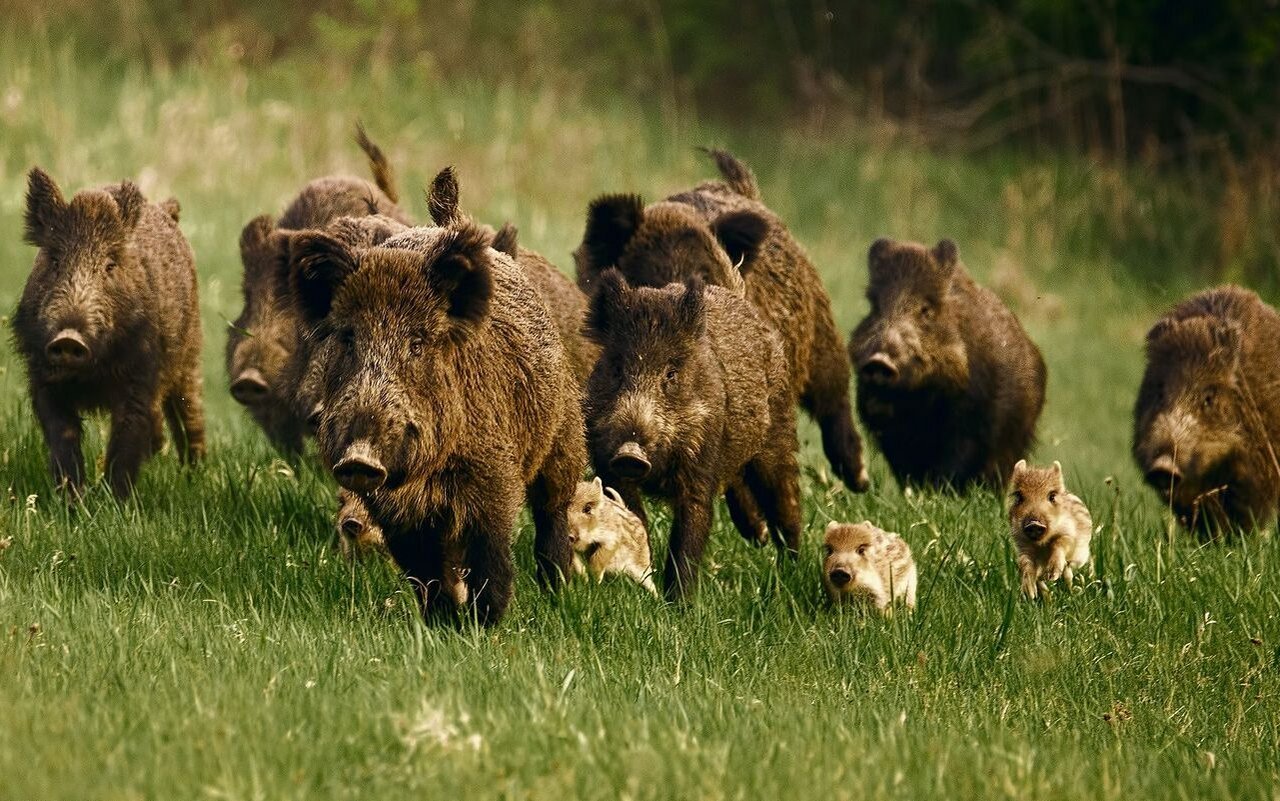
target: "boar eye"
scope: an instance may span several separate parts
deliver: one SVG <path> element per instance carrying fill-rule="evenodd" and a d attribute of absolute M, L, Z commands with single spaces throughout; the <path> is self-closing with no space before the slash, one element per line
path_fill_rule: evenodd
<path fill-rule="evenodd" d="M 664 379 L 664 382 L 668 385 L 675 383 L 678 378 L 678 370 L 671 366 L 666 372 Z"/>
<path fill-rule="evenodd" d="M 339 334 L 339 341 L 341 345 L 345 350 L 350 351 L 354 350 L 356 339 L 355 333 L 353 329 L 348 328 L 342 330 Z"/>
<path fill-rule="evenodd" d="M 1050 491 L 1048 495 L 1048 501 L 1051 503 L 1057 503 L 1058 493 L 1055 491 Z"/>
<path fill-rule="evenodd" d="M 868 544 L 861 544 L 856 550 L 856 554 L 861 557 L 866 555 L 868 548 Z"/>
<path fill-rule="evenodd" d="M 1015 491 L 1012 495 L 1012 500 L 1015 505 L 1019 505 L 1023 503 L 1024 499 L 1023 494 L 1019 491 Z"/>
<path fill-rule="evenodd" d="M 108 274 L 113 273 L 116 266 L 115 260 L 108 258 L 105 263 L 105 269 Z"/>
<path fill-rule="evenodd" d="M 827 543 L 824 547 L 824 553 L 826 557 L 830 557 L 834 552 L 834 547 Z"/>
<path fill-rule="evenodd" d="M 410 352 L 413 357 L 421 357 L 425 350 L 425 338 L 418 336 L 412 337 L 409 344 Z"/>
<path fill-rule="evenodd" d="M 925 320 L 931 320 L 935 314 L 935 310 L 933 306 L 927 302 L 921 305 L 919 312 L 921 318 Z"/>
<path fill-rule="evenodd" d="M 582 508 L 582 514 L 591 514 L 594 508 L 594 504 L 590 503 L 586 503 Z"/>
<path fill-rule="evenodd" d="M 1205 392 L 1203 399 L 1203 407 L 1210 410 L 1214 405 L 1216 401 L 1216 390 L 1210 389 Z"/>

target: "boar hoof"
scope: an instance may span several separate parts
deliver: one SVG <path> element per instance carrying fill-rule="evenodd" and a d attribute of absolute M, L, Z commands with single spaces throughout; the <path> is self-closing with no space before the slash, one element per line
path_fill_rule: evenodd
<path fill-rule="evenodd" d="M 627 442 L 620 447 L 610 461 L 610 469 L 619 476 L 626 479 L 642 479 L 647 476 L 651 468 L 651 464 L 644 451 L 637 442 Z"/>
<path fill-rule="evenodd" d="M 374 455 L 367 443 L 360 442 L 350 447 L 345 455 L 333 468 L 334 477 L 342 487 L 358 494 L 368 494 L 380 488 L 387 478 L 387 470 Z"/>
<path fill-rule="evenodd" d="M 90 360 L 90 350 L 82 335 L 74 329 L 64 329 L 56 334 L 49 342 L 46 347 L 46 354 L 52 364 L 59 366 L 73 367 L 82 366 Z"/>
<path fill-rule="evenodd" d="M 235 400 L 244 405 L 251 406 L 261 403 L 267 396 L 269 387 L 261 373 L 257 369 L 249 368 L 240 373 L 231 386 L 230 390 Z"/>

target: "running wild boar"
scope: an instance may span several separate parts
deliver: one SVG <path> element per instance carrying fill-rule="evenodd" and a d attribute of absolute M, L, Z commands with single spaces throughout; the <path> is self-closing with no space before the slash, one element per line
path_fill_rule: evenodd
<path fill-rule="evenodd" d="M 853 423 L 849 399 L 850 366 L 819 273 L 783 222 L 763 203 L 752 171 L 728 153 L 710 150 L 725 180 L 707 182 L 647 206 L 635 195 L 606 195 L 595 200 L 589 207 L 584 239 L 575 253 L 579 285 L 590 294 L 607 268 L 618 268 L 632 286 L 661 287 L 693 277 L 746 295 L 782 339 L 789 382 L 794 397 L 820 426 L 825 453 L 835 473 L 855 492 L 869 488 L 859 435 Z M 750 539 L 758 528 L 758 513 L 748 496 L 733 507 L 740 530 Z"/>
<path fill-rule="evenodd" d="M 368 157 L 375 182 L 347 176 L 322 177 L 308 183 L 277 220 L 266 214 L 246 223 L 239 242 L 243 271 L 244 308 L 230 328 L 225 355 L 232 396 L 243 405 L 278 450 L 291 456 L 301 451 L 310 409 L 294 397 L 305 360 L 305 343 L 299 343 L 297 314 L 288 295 L 288 240 L 296 230 L 322 228 L 337 218 L 381 214 L 403 223 L 410 222 L 398 206 L 392 171 L 380 149 L 357 127 L 357 142 Z"/>
<path fill-rule="evenodd" d="M 360 248 L 321 231 L 296 235 L 291 245 L 293 292 L 310 339 L 320 397 L 316 437 L 321 456 L 343 488 L 358 495 L 383 533 L 388 550 L 415 587 L 425 617 L 430 621 L 451 615 L 463 594 L 452 591 L 448 571 L 456 556 L 468 598 L 480 623 L 496 624 L 511 600 L 514 572 L 510 545 L 522 503 L 527 496 L 535 523 L 535 554 L 543 584 L 557 586 L 572 565 L 566 512 L 586 463 L 580 394 L 556 331 L 535 289 L 509 257 L 488 247 L 492 234 L 464 220 L 444 227 L 409 229 L 375 246 Z"/>
<path fill-rule="evenodd" d="M 976 284 L 962 265 L 954 242 L 944 239 L 933 248 L 879 238 L 870 248 L 869 312 L 852 334 L 849 350 L 857 371 L 857 400 L 860 417 L 885 456 L 897 480 L 903 485 L 948 486 L 964 491 L 977 483 L 1001 492 L 1014 466 L 1030 449 L 1045 396 L 1046 370 L 1040 353 L 1010 310 L 992 293 Z"/>
<path fill-rule="evenodd" d="M 574 550 L 585 562 L 585 570 L 599 583 L 605 575 L 614 574 L 627 576 L 656 596 L 657 592 L 652 576 L 650 543 L 645 525 L 635 513 L 631 512 L 614 488 L 604 486 L 598 476 L 591 482 L 580 482 L 569 510 L 570 536 Z M 575 559 L 575 571 L 579 569 L 579 561 Z"/>
<path fill-rule="evenodd" d="M 617 488 L 625 505 L 644 520 L 641 491 L 672 502 L 675 517 L 665 566 L 664 589 L 669 599 L 681 598 L 692 591 L 710 529 L 714 499 L 730 485 L 745 486 L 757 502 L 780 550 L 795 555 L 801 536 L 794 402 L 786 377 L 787 363 L 781 340 L 748 301 L 718 286 L 704 287 L 699 277 L 663 288 L 630 287 L 618 269 L 602 274 L 588 313 L 588 333 L 603 350 L 588 382 L 587 401 L 590 449 L 596 472 L 608 485 Z"/>
<path fill-rule="evenodd" d="M 201 335 L 194 256 L 177 223 L 178 205 L 172 199 L 162 206 L 148 202 L 136 185 L 127 181 L 77 193 L 67 202 L 54 180 L 37 167 L 29 173 L 24 238 L 39 250 L 12 323 L 16 346 L 26 364 L 31 396 L 49 451 L 49 463 L 54 482 L 76 496 L 86 480 L 81 447 L 82 413 L 106 409 L 112 420 L 106 455 L 106 480 L 117 498 L 129 496 L 143 462 L 163 446 L 165 418 L 183 462 L 191 463 L 203 456 L 205 444 L 200 363 Z"/>
<path fill-rule="evenodd" d="M 1182 524 L 1204 536 L 1269 525 L 1275 520 L 1280 492 L 1280 316 L 1253 292 L 1231 285 L 1198 293 L 1178 304 L 1152 327 L 1146 340 L 1147 365 L 1135 407 L 1133 455 L 1148 484 L 1157 491 Z"/>
<path fill-rule="evenodd" d="M 1012 538 L 1018 551 L 1017 561 L 1023 593 L 1033 599 L 1061 577 L 1070 588 L 1075 571 L 1089 564 L 1093 525 L 1091 515 L 1081 499 L 1067 491 L 1060 463 L 1055 461 L 1049 468 L 1030 467 L 1024 459 L 1015 465 L 1012 477 L 1008 518 Z"/>
<path fill-rule="evenodd" d="M 833 604 L 854 603 L 868 603 L 884 614 L 889 614 L 895 601 L 902 600 L 910 611 L 916 607 L 917 572 L 909 545 L 898 534 L 885 531 L 867 521 L 857 524 L 844 524 L 833 521 L 826 527 L 824 547 L 823 582 Z"/>

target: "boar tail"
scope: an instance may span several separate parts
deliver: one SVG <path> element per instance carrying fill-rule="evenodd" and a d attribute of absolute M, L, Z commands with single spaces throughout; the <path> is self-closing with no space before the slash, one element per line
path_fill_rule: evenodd
<path fill-rule="evenodd" d="M 357 121 L 356 130 L 356 142 L 368 157 L 374 180 L 379 189 L 394 203 L 399 203 L 399 196 L 395 185 L 394 174 L 381 149 L 370 140 L 362 124 Z"/>
<path fill-rule="evenodd" d="M 502 227 L 496 232 L 492 245 L 493 249 L 505 253 L 515 260 L 518 256 L 518 228 L 509 221 L 504 223 Z"/>
<path fill-rule="evenodd" d="M 720 172 L 730 189 L 746 198 L 759 201 L 761 197 L 756 177 L 748 166 L 727 151 L 721 149 L 703 147 L 702 150 L 714 160 Z"/>

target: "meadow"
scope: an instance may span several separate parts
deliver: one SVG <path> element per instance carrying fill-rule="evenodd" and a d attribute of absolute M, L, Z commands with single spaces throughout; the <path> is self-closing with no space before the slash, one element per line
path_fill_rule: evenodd
<path fill-rule="evenodd" d="M 26 169 L 40 163 L 68 190 L 132 175 L 153 200 L 176 194 L 200 272 L 210 456 L 197 470 L 182 470 L 171 450 L 146 465 L 133 501 L 117 505 L 100 484 L 73 510 L 53 495 L 22 369 L 9 345 L 0 348 L 0 734 L 0 799 L 572 798 L 1280 798 L 1280 549 L 1268 533 L 1205 546 L 1176 530 L 1131 463 L 1128 444 L 1146 329 L 1161 311 L 1199 284 L 1177 257 L 1188 226 L 1165 214 L 1161 178 L 1084 161 L 1004 154 L 963 157 L 924 150 L 878 125 L 739 129 L 620 99 L 598 100 L 548 83 L 444 83 L 425 64 L 362 73 L 294 63 L 247 70 L 229 53 L 195 65 L 146 72 L 3 34 L 0 78 L 0 311 L 13 310 L 35 251 L 20 240 Z M 411 212 L 426 217 L 420 189 L 446 163 L 458 168 L 464 208 L 481 220 L 519 224 L 522 241 L 570 271 L 588 200 L 604 191 L 638 191 L 653 200 L 715 174 L 695 145 L 724 144 L 756 167 L 766 201 L 789 223 L 822 272 L 844 332 L 865 313 L 866 249 L 875 236 L 957 241 L 969 270 L 1008 300 L 1044 353 L 1051 377 L 1034 460 L 1060 460 L 1100 526 L 1088 585 L 1035 604 L 1021 600 L 999 495 L 903 494 L 873 451 L 873 492 L 854 496 L 829 477 L 811 424 L 802 427 L 807 543 L 797 565 L 745 545 L 719 509 L 700 594 L 686 609 L 661 605 L 628 583 L 576 584 L 554 597 L 535 587 L 529 522 L 519 534 L 517 600 L 497 629 L 426 629 L 395 570 L 375 559 L 348 565 L 334 551 L 331 480 L 313 463 L 284 464 L 228 394 L 222 359 L 228 321 L 240 310 L 238 233 L 249 217 L 278 210 L 308 178 L 334 171 L 367 174 L 351 135 L 358 118 L 388 154 Z M 827 609 L 818 578 L 820 531 L 827 521 L 870 519 L 905 536 L 920 566 L 919 610 L 887 620 Z M 101 453 L 105 419 L 89 424 L 89 462 Z M 1107 248 L 1133 225 L 1150 247 Z M 656 509 L 655 552 L 662 554 L 669 517 Z"/>

